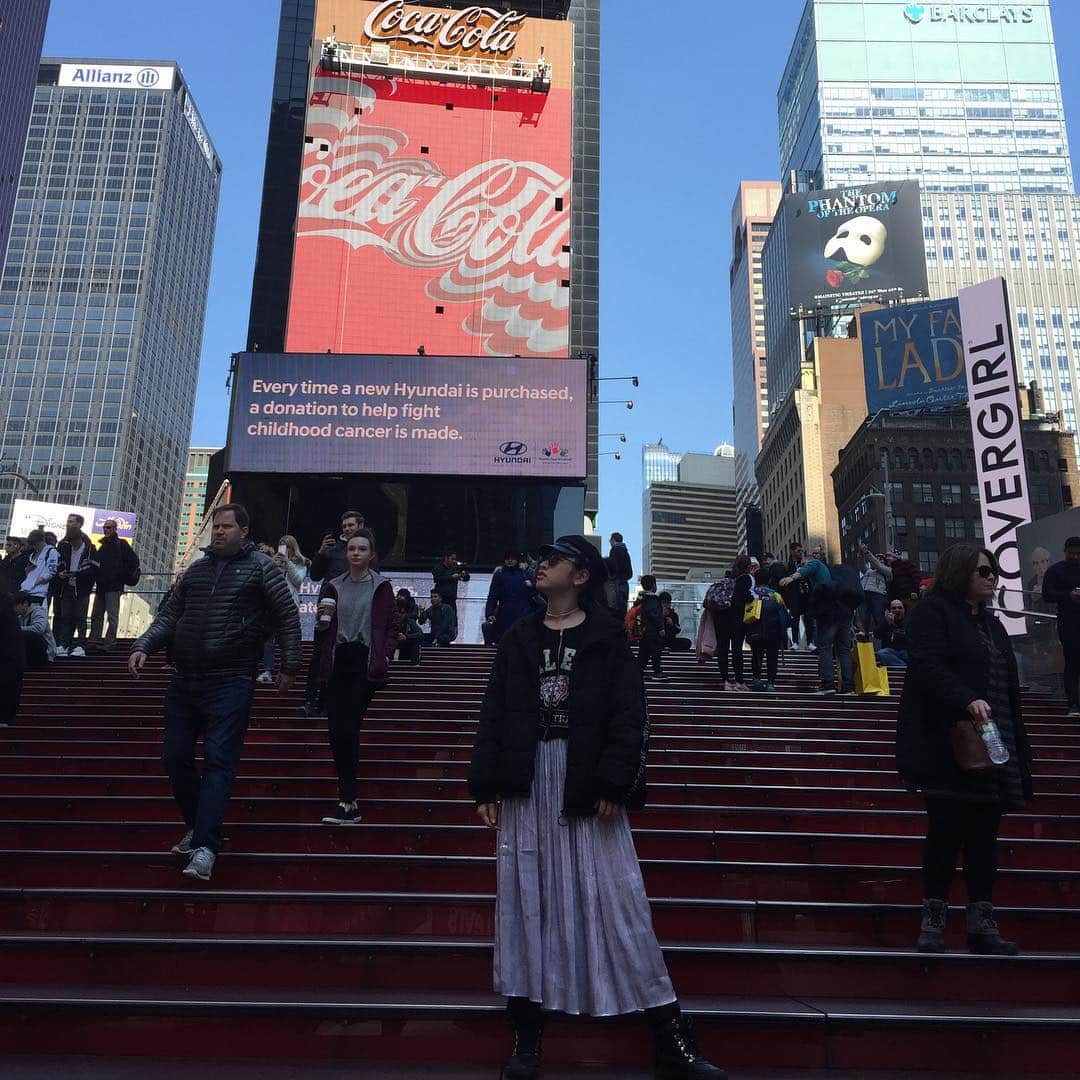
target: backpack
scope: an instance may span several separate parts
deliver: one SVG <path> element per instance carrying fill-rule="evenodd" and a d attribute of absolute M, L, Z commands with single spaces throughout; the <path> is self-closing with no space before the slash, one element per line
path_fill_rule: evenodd
<path fill-rule="evenodd" d="M 628 637 L 631 642 L 638 642 L 643 639 L 645 631 L 645 622 L 641 602 L 636 602 L 628 611 L 624 619 L 624 623 Z"/>
<path fill-rule="evenodd" d="M 717 611 L 730 610 L 732 606 L 736 583 L 734 578 L 724 578 L 710 586 L 706 594 L 704 605 L 709 611 Z"/>

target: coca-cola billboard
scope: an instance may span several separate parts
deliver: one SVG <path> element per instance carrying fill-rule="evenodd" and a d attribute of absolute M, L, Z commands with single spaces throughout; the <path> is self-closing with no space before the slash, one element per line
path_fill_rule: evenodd
<path fill-rule="evenodd" d="M 313 75 L 307 115 L 286 343 L 287 352 L 415 353 L 421 346 L 428 355 L 569 356 L 570 230 L 572 159 L 572 23 L 529 19 L 524 26 L 543 23 L 543 30 L 518 34 L 517 49 L 541 49 L 553 67 L 550 91 L 500 86 L 452 85 L 419 74 L 405 78 L 317 69 Z M 485 16 L 474 25 L 446 9 L 405 9 L 431 13 L 431 21 L 392 21 L 395 4 L 359 4 L 358 25 L 432 39 L 438 51 L 440 35 L 495 25 Z"/>

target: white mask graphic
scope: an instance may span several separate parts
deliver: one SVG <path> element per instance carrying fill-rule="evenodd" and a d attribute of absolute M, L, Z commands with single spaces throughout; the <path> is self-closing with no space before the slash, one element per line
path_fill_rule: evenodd
<path fill-rule="evenodd" d="M 878 218 L 860 216 L 843 223 L 825 246 L 824 255 L 826 259 L 841 259 L 864 268 L 868 268 L 878 262 L 884 253 L 887 239 L 887 228 Z"/>

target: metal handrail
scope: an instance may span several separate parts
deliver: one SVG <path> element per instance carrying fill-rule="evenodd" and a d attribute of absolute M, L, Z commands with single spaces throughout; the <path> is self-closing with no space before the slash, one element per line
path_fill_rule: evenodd
<path fill-rule="evenodd" d="M 349 66 L 391 68 L 428 74 L 466 75 L 519 81 L 523 84 L 531 84 L 535 81 L 550 83 L 551 64 L 542 59 L 534 63 L 527 63 L 517 58 L 509 60 L 459 56 L 442 54 L 423 54 L 411 51 L 392 49 L 378 43 L 365 45 L 339 42 L 329 37 L 323 44 L 323 58 L 329 62 Z"/>

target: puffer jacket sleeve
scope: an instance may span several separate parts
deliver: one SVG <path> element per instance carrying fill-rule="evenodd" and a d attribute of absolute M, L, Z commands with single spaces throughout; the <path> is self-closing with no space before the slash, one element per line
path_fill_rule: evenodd
<path fill-rule="evenodd" d="M 158 612 L 152 624 L 142 636 L 133 643 L 131 651 L 144 653 L 150 655 L 164 647 L 172 640 L 178 623 L 185 610 L 186 600 L 186 574 L 172 591 Z"/>
<path fill-rule="evenodd" d="M 599 760 L 596 775 L 596 798 L 622 804 L 626 803 L 637 784 L 646 746 L 646 716 L 644 692 L 641 673 L 627 643 L 621 641 L 614 649 L 610 664 L 610 703 L 607 721 L 606 744 Z"/>
<path fill-rule="evenodd" d="M 468 785 L 470 793 L 478 806 L 495 802 L 499 794 L 498 769 L 502 728 L 505 713 L 509 660 L 505 639 L 498 650 L 481 707 L 477 734 L 468 775 Z"/>
<path fill-rule="evenodd" d="M 292 598 L 285 575 L 272 559 L 267 558 L 263 566 L 263 589 L 265 601 L 270 614 L 270 621 L 275 628 L 277 641 L 282 655 L 282 672 L 294 676 L 301 668 L 301 632 L 298 609 Z"/>

